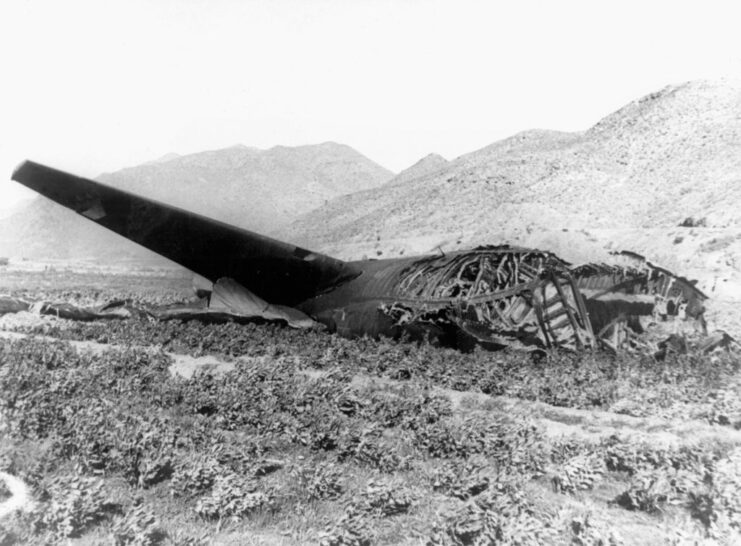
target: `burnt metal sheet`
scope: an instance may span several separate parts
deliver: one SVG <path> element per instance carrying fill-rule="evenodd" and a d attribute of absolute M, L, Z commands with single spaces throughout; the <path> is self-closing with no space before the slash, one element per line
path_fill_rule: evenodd
<path fill-rule="evenodd" d="M 28 311 L 30 306 L 29 302 L 21 299 L 8 296 L 0 296 L 0 316 L 11 313 L 15 313 L 23 311 Z"/>
<path fill-rule="evenodd" d="M 175 305 L 160 307 L 146 307 L 134 305 L 125 301 L 115 301 L 99 307 L 83 307 L 64 302 L 56 303 L 42 301 L 30 302 L 13 298 L 0 298 L 0 314 L 30 311 L 37 314 L 78 321 L 121 319 L 136 317 L 158 320 L 199 320 L 211 323 L 234 322 L 278 322 L 294 328 L 304 329 L 321 327 L 318 323 L 300 311 L 286 306 L 272 305 L 259 298 L 231 279 L 218 279 L 208 298 L 182 305 Z"/>

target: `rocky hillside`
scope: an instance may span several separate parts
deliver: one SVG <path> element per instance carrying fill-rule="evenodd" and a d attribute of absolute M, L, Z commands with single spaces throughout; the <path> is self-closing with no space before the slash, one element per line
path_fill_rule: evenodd
<path fill-rule="evenodd" d="M 389 182 L 389 184 L 399 184 L 408 182 L 415 179 L 430 175 L 447 167 L 449 162 L 439 154 L 431 153 L 421 159 L 413 165 L 400 173 Z"/>
<path fill-rule="evenodd" d="M 655 261 L 701 277 L 703 288 L 715 290 L 727 282 L 726 294 L 741 287 L 737 271 L 741 268 L 741 85 L 727 82 L 693 82 L 666 88 L 631 103 L 583 132 L 571 133 L 537 130 L 524 132 L 454 160 L 420 176 L 412 176 L 395 183 L 402 175 L 383 186 L 336 199 L 299 219 L 280 234 L 289 240 L 346 258 L 377 257 L 426 252 L 441 244 L 444 249 L 464 248 L 483 243 L 510 243 L 551 249 L 574 261 L 604 259 L 610 249 L 630 248 L 646 254 Z M 694 227 L 678 227 L 689 217 Z"/>
<path fill-rule="evenodd" d="M 346 145 L 332 143 L 290 148 L 279 146 L 266 150 L 240 146 L 183 156 L 172 154 L 151 162 L 98 177 L 99 181 L 262 233 L 272 232 L 301 215 L 340 195 L 376 187 L 390 179 L 393 174 Z M 68 258 L 89 257 L 152 258 L 151 254 L 95 226 L 48 200 L 38 198 L 8 218 L 0 219 L 0 253 L 45 258 Z"/>

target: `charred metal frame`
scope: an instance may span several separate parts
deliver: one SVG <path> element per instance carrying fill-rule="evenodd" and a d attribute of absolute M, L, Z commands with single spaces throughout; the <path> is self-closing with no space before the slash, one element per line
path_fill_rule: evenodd
<path fill-rule="evenodd" d="M 584 296 L 591 311 L 592 321 L 597 330 L 596 338 L 603 347 L 613 351 L 635 348 L 642 350 L 646 349 L 646 343 L 637 336 L 642 333 L 640 324 L 636 317 L 651 315 L 655 321 L 661 322 L 674 317 L 693 319 L 704 335 L 708 333 L 704 317 L 706 295 L 696 287 L 694 282 L 653 264 L 639 254 L 628 251 L 613 253 L 619 264 L 584 264 L 571 270 L 577 286 Z M 614 306 L 609 312 L 600 313 L 600 306 Z M 601 320 L 600 314 L 609 316 L 611 320 Z"/>
<path fill-rule="evenodd" d="M 431 257 L 418 260 L 402 271 L 396 291 L 396 302 L 382 306 L 382 310 L 398 324 L 423 323 L 454 324 L 479 343 L 492 346 L 514 346 L 531 349 L 557 347 L 580 349 L 593 346 L 594 338 L 584 303 L 565 262 L 549 252 L 499 246 L 495 247 L 481 247 L 473 251 L 451 256 Z"/>

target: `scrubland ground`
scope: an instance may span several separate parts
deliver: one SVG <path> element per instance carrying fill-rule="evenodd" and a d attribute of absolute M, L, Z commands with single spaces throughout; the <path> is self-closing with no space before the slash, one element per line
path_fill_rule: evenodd
<path fill-rule="evenodd" d="M 550 354 L 538 360 L 519 353 L 458 352 L 383 340 L 347 340 L 320 332 L 297 331 L 274 325 L 208 325 L 195 322 L 151 322 L 145 319 L 83 323 L 19 314 L 0 318 L 0 471 L 19 479 L 30 495 L 23 510 L 0 518 L 0 543 L 145 544 L 684 544 L 741 542 L 741 363 L 737 354 L 671 355 L 661 363 L 642 355 Z M 146 303 L 164 303 L 190 298 L 190 279 L 145 272 L 115 275 L 50 270 L 0 273 L 0 290 L 19 296 L 92 304 L 123 297 Z M 1 503 L 14 493 L 0 488 Z"/>

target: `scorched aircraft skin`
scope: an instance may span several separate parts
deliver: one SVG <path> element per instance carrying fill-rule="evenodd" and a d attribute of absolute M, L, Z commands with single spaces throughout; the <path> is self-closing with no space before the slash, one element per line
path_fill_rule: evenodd
<path fill-rule="evenodd" d="M 550 252 L 502 245 L 439 255 L 346 262 L 257 234 L 228 224 L 26 160 L 13 174 L 13 179 L 102 226 L 173 261 L 223 287 L 219 280 L 229 279 L 229 290 L 242 289 L 241 298 L 265 309 L 285 309 L 290 315 L 289 323 L 301 323 L 301 317 L 310 318 L 343 336 L 406 336 L 466 350 L 478 345 L 491 349 L 506 347 L 533 349 L 557 347 L 575 350 L 604 345 L 617 350 L 629 336 L 625 332 L 641 330 L 636 317 L 665 313 L 702 320 L 704 295 L 691 283 L 634 255 L 623 256 L 628 262 L 621 266 L 591 264 L 574 269 Z"/>

